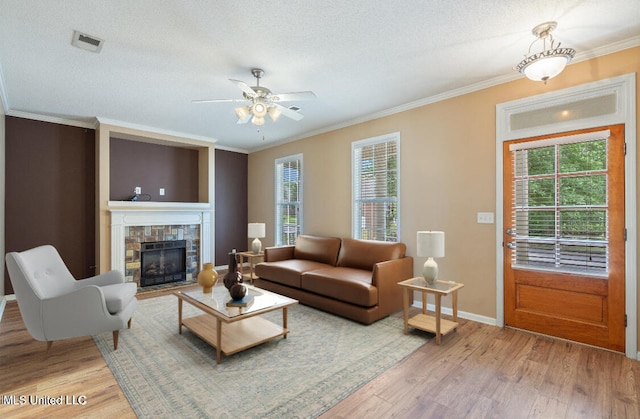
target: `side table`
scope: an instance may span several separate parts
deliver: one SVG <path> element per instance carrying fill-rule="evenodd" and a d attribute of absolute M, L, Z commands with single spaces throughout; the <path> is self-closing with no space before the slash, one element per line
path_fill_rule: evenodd
<path fill-rule="evenodd" d="M 251 285 L 253 282 L 256 277 L 254 273 L 254 266 L 256 262 L 254 260 L 257 258 L 264 260 L 264 252 L 256 253 L 251 252 L 253 251 L 245 251 L 237 253 L 238 261 L 241 272 L 242 272 L 244 264 L 244 259 L 247 258 L 249 265 L 249 274 L 244 274 L 243 272 L 243 277 L 248 278 Z"/>
<path fill-rule="evenodd" d="M 428 284 L 423 277 L 415 277 L 398 283 L 399 286 L 403 287 L 404 333 L 408 334 L 408 326 L 436 334 L 436 344 L 441 344 L 441 337 L 456 329 L 458 325 L 457 320 L 457 296 L 458 290 L 464 286 L 464 284 L 438 280 L 433 284 Z M 413 300 L 412 295 L 414 290 L 422 293 L 422 313 L 409 318 L 409 307 Z M 441 298 L 450 294 L 452 295 L 452 313 L 453 321 L 447 320 L 441 318 Z M 435 314 L 432 316 L 427 314 L 427 294 L 433 294 L 435 297 Z"/>

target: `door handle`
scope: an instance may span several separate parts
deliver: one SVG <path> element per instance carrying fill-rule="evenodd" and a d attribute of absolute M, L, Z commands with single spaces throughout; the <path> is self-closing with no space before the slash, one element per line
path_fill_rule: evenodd
<path fill-rule="evenodd" d="M 514 249 L 516 248 L 516 244 L 512 242 L 509 242 L 505 245 L 510 249 Z"/>

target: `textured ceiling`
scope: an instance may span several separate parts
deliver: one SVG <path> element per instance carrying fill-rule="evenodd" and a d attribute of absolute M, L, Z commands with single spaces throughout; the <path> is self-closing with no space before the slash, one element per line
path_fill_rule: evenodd
<path fill-rule="evenodd" d="M 531 30 L 537 24 L 554 19 L 559 23 L 554 35 L 564 46 L 577 49 L 576 61 L 618 49 L 640 45 L 640 0 L 533 0 L 529 1 L 499 0 L 394 1 L 384 0 L 265 1 L 111 0 L 0 0 L 0 92 L 7 115 L 39 115 L 91 122 L 97 117 L 110 122 L 213 141 L 226 148 L 250 151 L 363 120 L 424 101 L 441 94 L 493 84 L 521 77 L 512 70 L 534 39 Z M 243 93 L 227 79 L 237 79 L 255 85 L 250 69 L 255 66 L 266 70 L 261 84 L 278 93 L 312 90 L 318 98 L 312 101 L 285 103 L 300 107 L 305 118 L 298 122 L 282 117 L 275 123 L 268 120 L 259 132 L 253 124 L 237 125 L 232 103 L 193 104 L 192 99 L 241 98 Z M 101 53 L 97 54 L 72 47 L 71 40 L 74 29 L 105 40 Z"/>

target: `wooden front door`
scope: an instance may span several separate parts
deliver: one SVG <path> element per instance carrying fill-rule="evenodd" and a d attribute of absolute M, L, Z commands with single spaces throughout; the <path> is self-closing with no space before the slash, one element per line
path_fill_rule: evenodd
<path fill-rule="evenodd" d="M 601 347 L 620 352 L 625 352 L 625 314 L 624 125 L 612 126 L 505 142 L 503 149 L 504 173 L 504 261 L 505 325 Z"/>

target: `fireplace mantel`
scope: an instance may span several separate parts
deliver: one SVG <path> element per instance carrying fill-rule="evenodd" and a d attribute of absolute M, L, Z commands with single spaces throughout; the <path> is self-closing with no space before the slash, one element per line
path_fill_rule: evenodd
<path fill-rule="evenodd" d="M 213 205 L 208 203 L 191 203 L 132 201 L 109 201 L 108 209 L 111 214 L 111 269 L 116 269 L 125 272 L 125 254 L 126 250 L 125 237 L 125 227 L 136 226 L 181 225 L 200 225 L 200 257 L 199 265 L 214 261 Z"/>

